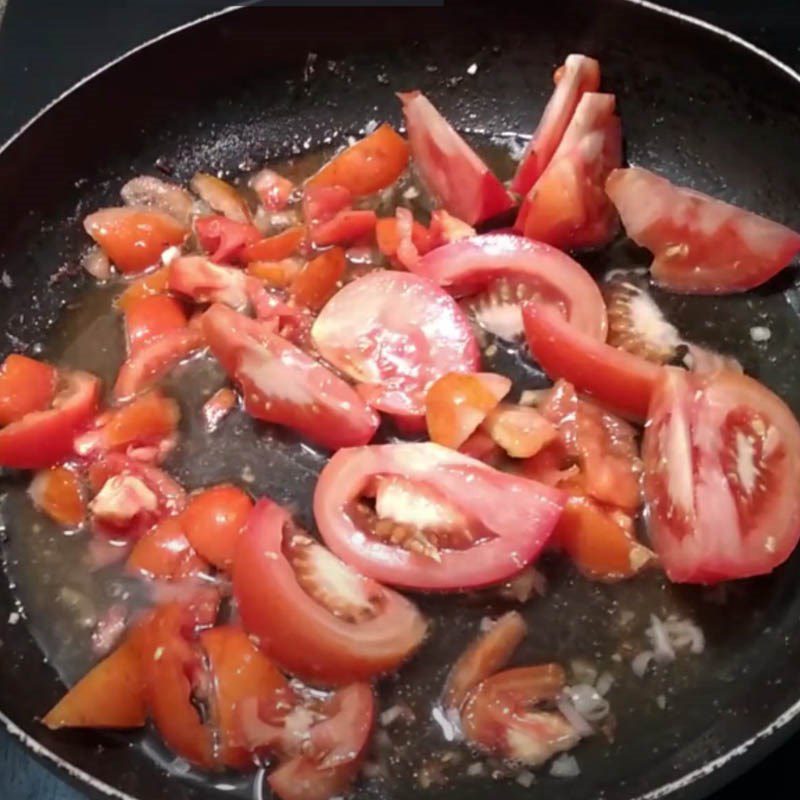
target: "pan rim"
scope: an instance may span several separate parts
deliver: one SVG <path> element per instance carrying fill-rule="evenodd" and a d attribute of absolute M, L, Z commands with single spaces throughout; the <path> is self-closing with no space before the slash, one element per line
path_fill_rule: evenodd
<path fill-rule="evenodd" d="M 800 728 L 800 697 L 774 720 L 750 737 L 706 764 L 643 794 L 634 796 L 630 800 L 663 800 L 684 791 L 680 798 L 698 800 L 741 776 L 772 752 Z M 0 157 L 36 123 L 59 103 L 94 79 L 135 54 L 173 35 L 249 6 L 259 5 L 258 0 L 249 0 L 227 6 L 168 29 L 138 44 L 84 76 L 55 97 L 18 128 L 0 147 Z M 103 781 L 55 753 L 0 710 L 0 721 L 7 732 L 25 746 L 32 756 L 51 769 L 55 767 L 71 778 L 106 796 L 120 800 L 142 800 Z M 751 52 L 782 72 L 800 85 L 800 72 L 752 42 L 723 27 L 675 9 L 663 6 L 649 0 L 615 0 L 660 14 L 707 31 Z M 731 772 L 715 786 L 708 783 L 710 778 L 732 762 Z"/>

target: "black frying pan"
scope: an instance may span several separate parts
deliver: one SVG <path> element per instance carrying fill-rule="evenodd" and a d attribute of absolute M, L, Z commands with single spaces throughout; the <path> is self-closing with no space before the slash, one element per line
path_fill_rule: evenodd
<path fill-rule="evenodd" d="M 112 329 L 79 327 L 92 313 L 80 296 L 86 282 L 76 265 L 85 242 L 78 223 L 87 210 L 116 203 L 122 181 L 166 162 L 183 182 L 198 168 L 236 170 L 356 132 L 370 120 L 399 120 L 393 89 L 425 89 L 455 124 L 481 138 L 502 131 L 530 132 L 550 91 L 551 70 L 570 52 L 585 52 L 601 59 L 605 88 L 618 94 L 629 160 L 665 173 L 674 179 L 799 228 L 800 77 L 740 42 L 645 5 L 621 0 L 563 0 L 518 11 L 496 3 L 481 9 L 452 4 L 443 9 L 300 9 L 240 10 L 204 20 L 136 51 L 74 90 L 29 125 L 0 151 L 0 255 L 12 285 L 0 292 L 5 349 L 40 349 L 73 365 L 100 368 Z M 531 635 L 519 654 L 520 663 L 583 656 L 605 667 L 622 640 L 642 647 L 647 610 L 678 610 L 700 622 L 708 638 L 707 652 L 639 681 L 623 660 L 611 698 L 618 724 L 613 744 L 596 738 L 577 751 L 582 774 L 568 782 L 543 775 L 533 787 L 457 777 L 422 794 L 414 772 L 427 755 L 448 749 L 424 711 L 451 661 L 478 629 L 480 617 L 501 607 L 455 599 L 420 598 L 437 627 L 425 653 L 384 689 L 385 704 L 403 696 L 422 716 L 413 730 L 394 735 L 399 757 L 388 780 L 360 784 L 359 797 L 558 798 L 565 800 L 702 797 L 750 766 L 800 726 L 799 556 L 771 576 L 737 585 L 722 606 L 697 587 L 665 588 L 656 576 L 609 588 L 578 581 L 565 565 L 546 564 L 552 593 L 530 608 Z M 3 722 L 35 751 L 99 793 L 146 800 L 220 797 L 223 783 L 231 796 L 250 796 L 251 784 L 232 777 L 166 776 L 165 756 L 148 738 L 72 733 L 51 733 L 35 722 L 64 690 L 42 649 L 69 680 L 84 667 L 63 657 L 65 641 L 87 635 L 59 607 L 58 587 L 40 579 L 35 591 L 24 575 L 33 558 L 63 560 L 82 543 L 36 528 L 21 498 L 23 478 L 9 474 L 3 479 L 7 570 L 18 591 L 0 585 L 0 706 Z M 797 274 L 790 271 L 743 299 L 657 298 L 685 335 L 740 357 L 746 368 L 800 410 Z M 290 437 L 272 435 L 240 417 L 228 442 L 204 449 L 192 429 L 172 467 L 189 488 L 229 477 L 249 463 L 257 476 L 253 489 L 295 504 L 307 521 L 308 498 L 322 457 L 300 449 Z M 647 265 L 647 255 L 623 242 L 581 260 L 598 274 L 612 267 Z M 500 352 L 503 365 L 534 386 L 542 377 L 513 352 Z M 771 327 L 769 345 L 753 343 L 748 330 L 754 323 Z M 632 628 L 621 632 L 617 614 L 629 608 L 638 613 Z M 20 595 L 31 624 L 10 624 Z M 311 70 L 307 53 L 319 54 Z"/>

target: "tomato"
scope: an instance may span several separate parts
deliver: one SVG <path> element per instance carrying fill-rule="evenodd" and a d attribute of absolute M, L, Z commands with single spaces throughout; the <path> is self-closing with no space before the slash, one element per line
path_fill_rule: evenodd
<path fill-rule="evenodd" d="M 511 381 L 504 376 L 491 373 L 448 373 L 435 381 L 428 390 L 426 397 L 426 420 L 430 440 L 450 448 L 458 449 L 511 389 Z"/>
<path fill-rule="evenodd" d="M 550 537 L 565 499 L 561 492 L 497 470 L 457 452 L 432 443 L 407 443 L 348 449 L 335 454 L 321 472 L 314 494 L 314 515 L 322 537 L 333 552 L 362 573 L 384 583 L 425 590 L 458 590 L 488 585 L 508 578 L 534 559 Z"/>
<path fill-rule="evenodd" d="M 196 552 L 186 536 L 180 517 L 173 516 L 164 519 L 149 530 L 136 542 L 126 562 L 126 569 L 130 572 L 141 573 L 151 578 L 166 580 L 174 580 L 194 576 L 206 572 L 208 565 Z"/>
<path fill-rule="evenodd" d="M 352 194 L 345 186 L 305 186 L 302 203 L 303 216 L 307 226 L 312 229 L 331 220 L 340 212 L 350 208 L 352 198 Z"/>
<path fill-rule="evenodd" d="M 534 455 L 557 438 L 558 433 L 554 426 L 541 414 L 533 408 L 519 405 L 502 403 L 488 413 L 483 423 L 483 427 L 497 444 L 510 456 L 516 458 L 527 458 Z"/>
<path fill-rule="evenodd" d="M 203 632 L 200 636 L 200 644 L 207 655 L 213 683 L 212 712 L 220 738 L 219 745 L 219 760 L 226 766 L 243 769 L 253 764 L 253 759 L 247 748 L 240 729 L 238 712 L 242 701 L 252 700 L 277 710 L 282 706 L 288 707 L 292 693 L 285 678 L 266 656 L 258 650 L 241 628 L 230 625 L 226 625 Z"/>
<path fill-rule="evenodd" d="M 127 359 L 120 368 L 113 390 L 114 397 L 118 400 L 125 400 L 152 387 L 177 365 L 205 346 L 205 341 L 201 329 L 191 324 L 187 328 L 169 331 L 156 340 L 141 347 L 136 354 Z"/>
<path fill-rule="evenodd" d="M 38 472 L 30 485 L 29 492 L 35 506 L 46 514 L 57 523 L 66 527 L 78 527 L 83 521 L 87 511 L 80 480 L 75 471 L 59 466 Z"/>
<path fill-rule="evenodd" d="M 293 257 L 274 261 L 252 261 L 247 264 L 246 270 L 247 274 L 258 280 L 266 287 L 272 289 L 287 289 L 303 267 L 305 262 Z"/>
<path fill-rule="evenodd" d="M 471 689 L 506 665 L 517 648 L 527 634 L 527 626 L 522 616 L 517 611 L 511 611 L 496 620 L 492 626 L 478 637 L 459 658 L 452 667 L 447 679 L 442 695 L 442 702 L 445 708 L 459 709 Z"/>
<path fill-rule="evenodd" d="M 430 248 L 430 236 L 427 228 L 412 217 L 410 221 L 411 231 L 409 235 L 404 229 L 404 225 L 402 221 L 401 210 L 410 213 L 407 209 L 398 208 L 395 217 L 381 218 L 377 220 L 375 229 L 377 245 L 382 254 L 391 260 L 397 260 L 398 252 L 402 252 L 403 237 L 408 235 L 417 255 L 424 255 Z"/>
<path fill-rule="evenodd" d="M 414 163 L 425 185 L 446 210 L 471 226 L 510 210 L 513 204 L 508 192 L 487 166 L 420 91 L 399 93 L 408 131 L 408 138 Z"/>
<path fill-rule="evenodd" d="M 126 289 L 115 299 L 115 306 L 124 313 L 132 306 L 136 304 L 142 299 L 149 296 L 166 292 L 168 288 L 168 278 L 169 266 L 164 266 L 130 282 Z"/>
<path fill-rule="evenodd" d="M 298 305 L 317 311 L 326 303 L 339 287 L 346 268 L 346 260 L 344 252 L 341 247 L 334 247 L 317 256 L 305 264 L 294 277 L 289 288 L 290 295 Z"/>
<path fill-rule="evenodd" d="M 545 304 L 556 309 L 580 332 L 599 341 L 605 341 L 607 328 L 606 311 L 602 295 L 592 277 L 574 260 L 552 247 L 511 234 L 486 234 L 464 239 L 435 249 L 425 256 L 414 269 L 416 273 L 436 282 L 457 296 L 474 296 L 470 308 L 480 325 L 504 339 L 514 339 L 523 335 L 520 306 L 526 300 L 533 297 L 538 305 Z"/>
<path fill-rule="evenodd" d="M 203 325 L 212 351 L 231 378 L 241 387 L 245 410 L 256 418 L 293 428 L 319 445 L 332 449 L 366 443 L 372 438 L 378 425 L 378 417 L 360 399 L 353 389 L 329 370 L 312 359 L 285 339 L 271 332 L 265 324 L 251 320 L 220 305 L 214 305 L 204 316 Z"/>
<path fill-rule="evenodd" d="M 245 526 L 253 504 L 249 496 L 243 491 L 234 486 L 222 484 L 201 491 L 191 497 L 182 516 L 183 527 L 190 542 L 201 556 L 220 569 L 228 569 L 232 566 L 235 549 L 239 537 Z"/>
<path fill-rule="evenodd" d="M 155 294 L 145 297 L 134 303 L 129 304 L 125 312 L 125 327 L 128 352 L 132 355 L 143 346 L 159 338 L 166 333 L 185 328 L 187 324 L 186 315 L 182 305 L 172 297 L 161 294 Z"/>
<path fill-rule="evenodd" d="M 246 248 L 261 239 L 261 232 L 254 226 L 246 222 L 238 222 L 221 215 L 214 215 L 196 218 L 194 226 L 200 245 L 214 263 L 236 263 L 241 259 Z"/>
<path fill-rule="evenodd" d="M 431 248 L 468 238 L 476 235 L 476 230 L 465 222 L 450 214 L 444 209 L 439 208 L 432 211 L 429 229 L 429 235 Z"/>
<path fill-rule="evenodd" d="M 202 408 L 202 412 L 205 422 L 207 430 L 214 431 L 219 425 L 224 417 L 236 406 L 237 400 L 236 394 L 230 388 L 224 387 L 213 394 L 204 404 Z"/>
<path fill-rule="evenodd" d="M 581 97 L 572 119 L 552 159 L 523 200 L 514 227 L 528 237 L 565 249 L 603 246 L 617 233 L 618 223 L 616 211 L 605 191 L 605 183 L 610 171 L 621 166 L 622 156 L 621 122 L 614 112 L 615 95 L 587 92 Z"/>
<path fill-rule="evenodd" d="M 22 355 L 12 354 L 5 359 L 0 370 L 0 427 L 19 420 L 30 412 L 44 411 L 50 407 L 56 391 L 57 377 L 57 370 L 50 365 Z"/>
<path fill-rule="evenodd" d="M 741 292 L 762 284 L 781 270 L 800 252 L 800 234 L 761 216 L 687 188 L 675 186 L 664 178 L 641 168 L 615 169 L 608 178 L 605 189 L 619 212 L 628 236 L 654 253 L 651 274 L 657 283 L 674 292 L 708 294 Z"/>
<path fill-rule="evenodd" d="M 166 247 L 181 245 L 189 231 L 173 217 L 160 211 L 135 207 L 102 209 L 87 216 L 84 222 L 84 229 L 99 245 L 118 270 L 124 274 L 138 273 L 157 263 Z"/>
<path fill-rule="evenodd" d="M 502 457 L 503 451 L 491 437 L 483 430 L 479 428 L 458 448 L 459 452 L 490 465 L 495 465 Z"/>
<path fill-rule="evenodd" d="M 288 205 L 295 188 L 294 184 L 288 179 L 269 169 L 264 168 L 251 179 L 251 185 L 259 197 L 263 206 L 269 211 L 281 211 Z"/>
<path fill-rule="evenodd" d="M 256 241 L 246 246 L 242 253 L 242 260 L 247 263 L 262 261 L 270 262 L 283 260 L 297 253 L 305 239 L 306 231 L 305 227 L 297 225 L 286 229 L 279 233 Z"/>
<path fill-rule="evenodd" d="M 92 668 L 45 716 L 42 721 L 51 731 L 66 727 L 93 728 L 136 728 L 145 725 L 146 714 L 142 668 L 135 643 L 129 639 L 102 661 Z"/>
<path fill-rule="evenodd" d="M 644 419 L 656 383 L 663 368 L 634 355 L 587 336 L 571 325 L 552 309 L 534 302 L 523 303 L 523 319 L 527 341 L 534 358 L 551 379 L 563 378 L 607 408 L 635 420 Z"/>
<path fill-rule="evenodd" d="M 375 212 L 371 210 L 358 210 L 346 209 L 338 212 L 332 219 L 314 226 L 310 230 L 310 237 L 313 243 L 318 246 L 327 246 L 335 244 L 350 245 L 361 241 L 371 236 L 375 228 L 377 220 Z"/>
<path fill-rule="evenodd" d="M 645 485 L 651 540 L 670 579 L 676 582 L 709 583 L 767 573 L 787 559 L 800 538 L 800 499 L 796 491 L 800 474 L 800 428 L 788 407 L 776 396 L 752 378 L 730 371 L 698 375 L 666 367 L 654 393 L 644 439 Z"/>
<path fill-rule="evenodd" d="M 600 85 L 600 67 L 596 60 L 580 54 L 572 54 L 567 57 L 564 63 L 554 74 L 555 89 L 527 146 L 511 183 L 511 190 L 521 195 L 526 195 L 545 169 L 556 151 L 573 116 L 580 100 L 585 92 L 597 92 Z"/>
<path fill-rule="evenodd" d="M 291 519 L 286 511 L 267 499 L 257 503 L 237 547 L 233 575 L 234 593 L 245 629 L 259 638 L 262 649 L 288 670 L 315 681 L 339 684 L 368 678 L 393 670 L 419 648 L 426 631 L 426 623 L 414 605 L 400 595 L 363 576 L 340 561 L 322 546 L 291 527 Z"/>
<path fill-rule="evenodd" d="M 538 709 L 543 703 L 552 707 L 566 683 L 563 669 L 556 664 L 544 664 L 507 670 L 487 678 L 472 690 L 465 701 L 461 715 L 462 729 L 467 740 L 481 749 L 496 756 L 531 766 L 539 766 L 557 753 L 571 749 L 580 741 L 580 735 L 559 711 Z"/>
<path fill-rule="evenodd" d="M 408 162 L 409 150 L 407 142 L 388 124 L 382 124 L 374 132 L 337 154 L 306 182 L 306 186 L 331 186 L 336 185 L 346 187 L 354 197 L 372 194 L 394 183 L 406 168 Z"/>
<path fill-rule="evenodd" d="M 322 310 L 314 323 L 311 333 L 314 344 L 325 359 L 353 379 L 364 385 L 369 404 L 383 412 L 422 418 L 426 391 L 432 382 L 448 372 L 474 372 L 480 368 L 480 352 L 468 320 L 448 294 L 425 279 L 410 274 L 390 271 L 376 271 L 368 274 L 348 284 L 334 296 Z"/>
<path fill-rule="evenodd" d="M 246 201 L 232 185 L 217 177 L 206 173 L 199 172 L 194 175 L 190 183 L 192 190 L 198 194 L 213 210 L 218 212 L 234 222 L 248 224 L 252 222 L 252 217 Z"/>
<path fill-rule="evenodd" d="M 61 374 L 57 391 L 50 408 L 25 414 L 22 418 L 0 429 L 0 466 L 21 469 L 41 469 L 49 467 L 72 455 L 75 435 L 88 425 L 94 414 L 99 400 L 100 382 L 95 376 L 84 372 L 69 372 Z"/>
<path fill-rule="evenodd" d="M 254 292 L 260 289 L 259 283 L 239 269 L 218 265 L 201 256 L 186 256 L 175 259 L 169 266 L 169 290 L 189 297 L 197 303 L 223 303 L 237 310 L 246 310 L 250 306 Z"/>
<path fill-rule="evenodd" d="M 365 684 L 353 684 L 335 693 L 326 707 L 327 719 L 311 727 L 308 751 L 283 763 L 268 776 L 270 789 L 282 800 L 331 800 L 346 793 L 357 775 L 367 750 L 375 716 L 375 703 L 371 688 Z"/>

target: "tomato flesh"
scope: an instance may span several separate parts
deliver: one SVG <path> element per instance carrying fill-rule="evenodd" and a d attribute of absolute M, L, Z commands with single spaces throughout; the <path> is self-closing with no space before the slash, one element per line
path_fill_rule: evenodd
<path fill-rule="evenodd" d="M 85 520 L 86 506 L 80 481 L 76 473 L 65 467 L 57 466 L 37 473 L 32 482 L 29 491 L 35 506 L 59 524 L 69 527 L 76 527 Z"/>
<path fill-rule="evenodd" d="M 137 302 L 129 305 L 125 312 L 125 329 L 128 352 L 132 355 L 144 345 L 158 339 L 167 332 L 183 329 L 187 324 L 186 315 L 181 304 L 170 296 L 159 294 L 154 294 L 143 298 Z"/>
<path fill-rule="evenodd" d="M 281 211 L 288 205 L 295 188 L 294 184 L 288 179 L 269 169 L 263 169 L 252 178 L 251 184 L 265 208 L 272 211 Z"/>
<path fill-rule="evenodd" d="M 167 580 L 175 580 L 195 576 L 206 571 L 208 565 L 196 552 L 186 536 L 180 517 L 173 516 L 162 520 L 144 534 L 135 544 L 126 562 L 126 568 L 129 572 L 140 573 L 152 578 Z"/>
<path fill-rule="evenodd" d="M 166 292 L 168 288 L 168 280 L 169 266 L 164 266 L 130 282 L 125 290 L 115 300 L 116 307 L 123 313 L 144 298 L 152 295 Z"/>
<path fill-rule="evenodd" d="M 241 258 L 246 248 L 261 239 L 261 233 L 255 226 L 244 222 L 237 222 L 220 215 L 199 217 L 194 223 L 195 231 L 201 246 L 209 256 L 214 263 L 237 263 Z"/>
<path fill-rule="evenodd" d="M 246 246 L 242 253 L 242 259 L 247 263 L 261 261 L 272 262 L 288 258 L 298 252 L 304 240 L 306 233 L 305 226 L 291 226 L 280 233 L 256 241 Z"/>
<path fill-rule="evenodd" d="M 305 264 L 292 279 L 289 288 L 290 295 L 298 305 L 317 311 L 322 308 L 334 293 L 340 284 L 346 268 L 346 260 L 344 252 L 341 247 L 333 247 L 314 258 Z"/>
<path fill-rule="evenodd" d="M 57 382 L 57 370 L 50 365 L 22 355 L 11 354 L 5 360 L 0 371 L 0 426 L 7 425 L 20 419 L 30 412 L 43 411 L 49 408 L 55 395 Z"/>
<path fill-rule="evenodd" d="M 558 433 L 554 426 L 541 414 L 533 408 L 505 403 L 499 405 L 488 414 L 483 424 L 484 428 L 498 445 L 512 458 L 528 458 L 534 455 L 557 438 Z"/>

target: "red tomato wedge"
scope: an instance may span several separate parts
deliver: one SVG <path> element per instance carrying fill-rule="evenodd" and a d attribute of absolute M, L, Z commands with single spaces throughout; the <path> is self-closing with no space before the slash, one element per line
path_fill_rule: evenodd
<path fill-rule="evenodd" d="M 654 253 L 651 275 L 663 287 L 676 292 L 706 294 L 741 292 L 760 285 L 783 269 L 800 251 L 800 234 L 761 216 L 687 188 L 675 186 L 666 179 L 641 168 L 613 170 L 606 183 L 606 191 L 618 209 L 628 236 Z"/>
<path fill-rule="evenodd" d="M 68 527 L 76 527 L 83 522 L 86 512 L 86 505 L 80 479 L 74 471 L 65 467 L 57 466 L 38 472 L 31 483 L 29 493 L 35 506 L 59 524 Z"/>
<path fill-rule="evenodd" d="M 177 580 L 194 576 L 207 571 L 208 564 L 199 557 L 186 536 L 180 517 L 174 516 L 163 520 L 148 531 L 135 544 L 126 562 L 126 571 L 143 574 L 148 577 L 166 580 Z"/>
<path fill-rule="evenodd" d="M 186 256 L 175 259 L 169 266 L 169 289 L 178 294 L 186 296 L 198 303 L 223 303 L 237 310 L 245 311 L 250 305 L 254 296 L 260 289 L 260 284 L 240 269 L 218 265 L 201 256 Z"/>
<path fill-rule="evenodd" d="M 165 248 L 182 244 L 188 233 L 187 229 L 169 214 L 151 209 L 134 207 L 105 208 L 89 215 L 84 221 L 84 229 L 99 245 L 117 269 L 124 274 L 138 273 L 156 264 Z"/>
<path fill-rule="evenodd" d="M 545 417 L 533 408 L 509 403 L 501 403 L 486 416 L 483 427 L 497 444 L 512 458 L 529 458 L 559 437 L 557 430 Z"/>
<path fill-rule="evenodd" d="M 213 215 L 197 218 L 194 224 L 195 231 L 200 244 L 213 262 L 220 263 L 236 263 L 241 259 L 246 248 L 262 238 L 261 232 L 254 226 L 245 222 L 237 222 L 221 215 Z"/>
<path fill-rule="evenodd" d="M 306 233 L 305 227 L 299 225 L 288 228 L 277 234 L 261 239 L 245 247 L 242 253 L 242 258 L 246 263 L 263 261 L 270 262 L 283 260 L 297 253 L 303 243 Z"/>
<path fill-rule="evenodd" d="M 290 180 L 269 169 L 263 169 L 251 179 L 251 185 L 266 209 L 272 211 L 281 211 L 288 205 L 295 187 Z"/>
<path fill-rule="evenodd" d="M 311 727 L 308 751 L 283 763 L 269 775 L 268 782 L 271 790 L 282 800 L 331 800 L 335 797 L 345 795 L 357 775 L 367 750 L 374 722 L 375 704 L 372 690 L 368 684 L 353 684 L 337 692 L 326 705 L 327 718 Z"/>
<path fill-rule="evenodd" d="M 27 413 L 20 419 L 0 429 L 0 466 L 21 469 L 42 469 L 52 466 L 73 454 L 73 444 L 76 434 L 86 427 L 95 414 L 100 394 L 100 381 L 93 375 L 83 372 L 69 372 L 61 374 L 57 392 L 49 409 Z"/>
<path fill-rule="evenodd" d="M 400 595 L 357 573 L 320 545 L 292 527 L 289 513 L 270 501 L 261 499 L 256 505 L 236 552 L 233 576 L 234 592 L 245 629 L 259 638 L 263 650 L 287 669 L 309 679 L 339 684 L 369 678 L 392 670 L 408 658 L 421 643 L 426 631 L 426 623 L 414 605 Z"/>
<path fill-rule="evenodd" d="M 306 186 L 345 186 L 354 197 L 372 194 L 394 183 L 406 168 L 408 161 L 409 150 L 407 142 L 389 125 L 384 123 L 369 135 L 337 154 L 306 182 Z"/>
<path fill-rule="evenodd" d="M 583 334 L 552 309 L 534 302 L 523 304 L 523 319 L 527 341 L 533 357 L 551 379 L 563 378 L 573 384 L 578 391 L 588 394 L 605 407 L 631 419 L 640 420 L 645 418 L 652 393 L 663 368 L 642 358 L 618 349 Z"/>
<path fill-rule="evenodd" d="M 143 676 L 138 650 L 130 638 L 106 658 L 91 669 L 47 714 L 41 721 L 51 730 L 67 727 L 90 728 L 136 728 L 145 725 L 146 717 Z"/>
<path fill-rule="evenodd" d="M 289 292 L 291 296 L 298 305 L 317 311 L 324 306 L 340 285 L 346 268 L 346 260 L 344 252 L 341 247 L 333 247 L 317 256 L 306 263 L 293 278 L 289 287 Z"/>
<path fill-rule="evenodd" d="M 503 185 L 474 151 L 420 91 L 397 94 L 403 106 L 412 156 L 420 176 L 429 190 L 444 207 L 449 212 L 471 226 L 498 215 L 512 208 L 514 203 Z"/>
<path fill-rule="evenodd" d="M 421 418 L 424 413 L 424 400 L 427 389 L 434 380 L 449 372 L 476 372 L 480 365 L 480 353 L 469 321 L 447 293 L 426 279 L 406 273 L 377 270 L 348 284 L 333 297 L 321 311 L 311 331 L 313 341 L 321 355 L 337 368 L 362 385 L 371 406 L 385 412 Z"/>
<path fill-rule="evenodd" d="M 219 760 L 225 765 L 233 768 L 244 769 L 253 764 L 253 757 L 248 750 L 240 729 L 239 716 L 240 704 L 246 700 L 256 701 L 260 707 L 266 706 L 276 710 L 282 705 L 288 706 L 292 694 L 286 679 L 275 666 L 250 640 L 241 628 L 226 624 L 204 632 L 200 636 L 200 644 L 208 658 L 212 682 L 212 713 L 219 735 Z"/>
<path fill-rule="evenodd" d="M 587 92 L 581 97 L 572 119 L 552 159 L 523 200 L 514 227 L 532 239 L 549 243 L 562 249 L 598 247 L 608 243 L 618 231 L 617 211 L 605 192 L 606 179 L 612 170 L 621 166 L 622 158 L 621 122 L 614 112 L 615 95 Z"/>
<path fill-rule="evenodd" d="M 710 583 L 768 573 L 784 561 L 800 539 L 800 499 L 796 490 L 800 476 L 800 427 L 789 409 L 777 396 L 753 379 L 731 371 L 699 375 L 665 367 L 653 397 L 644 439 L 645 485 L 651 540 L 670 579 L 676 582 Z"/>
<path fill-rule="evenodd" d="M 159 338 L 166 333 L 185 328 L 187 324 L 187 319 L 182 305 L 174 298 L 160 293 L 144 297 L 135 303 L 129 304 L 125 312 L 125 328 L 128 353 L 132 356 L 143 346 Z"/>
<path fill-rule="evenodd" d="M 551 535 L 565 501 L 562 493 L 531 481 L 506 474 L 462 454 L 433 443 L 406 443 L 348 449 L 335 454 L 323 469 L 314 494 L 314 515 L 323 540 L 338 556 L 364 574 L 384 583 L 424 590 L 460 590 L 497 583 L 520 571 L 536 557 Z"/>
<path fill-rule="evenodd" d="M 372 438 L 378 425 L 378 416 L 367 407 L 352 388 L 328 369 L 315 361 L 285 339 L 271 332 L 268 326 L 238 314 L 221 305 L 214 305 L 203 317 L 203 327 L 212 351 L 228 374 L 241 388 L 245 408 L 252 416 L 292 428 L 321 446 L 333 449 L 367 443 Z"/>
<path fill-rule="evenodd" d="M 578 331 L 600 341 L 605 341 L 607 326 L 605 303 L 597 285 L 588 272 L 567 255 L 548 245 L 511 234 L 499 233 L 474 236 L 432 250 L 413 268 L 414 272 L 437 283 L 458 297 L 474 295 L 469 307 L 480 325 L 504 339 L 512 340 L 523 335 L 520 306 L 527 299 L 556 308 Z"/>
<path fill-rule="evenodd" d="M 372 236 L 377 220 L 374 210 L 360 210 L 346 209 L 338 212 L 332 219 L 310 227 L 310 238 L 315 245 L 322 247 L 336 244 L 347 245 L 358 243 Z"/>
<path fill-rule="evenodd" d="M 600 66 L 596 60 L 580 54 L 572 54 L 567 57 L 563 65 L 557 69 L 554 75 L 555 89 L 527 146 L 511 183 L 511 189 L 521 195 L 526 195 L 547 166 L 561 141 L 574 114 L 579 101 L 585 92 L 597 92 L 600 86 Z"/>
<path fill-rule="evenodd" d="M 127 287 L 115 300 L 116 307 L 123 313 L 142 299 L 149 296 L 166 292 L 168 288 L 168 266 L 164 266 L 130 282 Z"/>
<path fill-rule="evenodd" d="M 49 364 L 21 355 L 11 354 L 4 361 L 0 370 L 0 426 L 7 425 L 20 419 L 30 412 L 44 411 L 49 408 L 56 392 L 57 378 L 57 370 Z"/>

